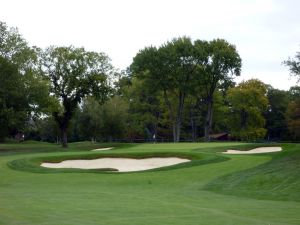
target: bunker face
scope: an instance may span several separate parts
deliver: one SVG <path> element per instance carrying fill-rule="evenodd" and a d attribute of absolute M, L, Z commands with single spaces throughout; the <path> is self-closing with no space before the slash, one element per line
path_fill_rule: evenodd
<path fill-rule="evenodd" d="M 114 147 L 109 147 L 107 148 L 101 148 L 90 150 L 93 151 L 103 151 L 110 150 Z"/>
<path fill-rule="evenodd" d="M 120 172 L 140 171 L 169 166 L 190 161 L 191 160 L 174 157 L 167 158 L 153 158 L 141 159 L 119 158 L 104 158 L 88 160 L 66 160 L 59 163 L 42 163 L 40 166 L 50 168 L 66 168 L 89 169 L 102 169 L 109 168 L 116 169 Z"/>
<path fill-rule="evenodd" d="M 246 151 L 232 150 L 227 150 L 226 152 L 222 152 L 225 154 L 251 154 L 266 153 L 277 152 L 282 151 L 282 148 L 280 147 L 258 147 L 260 148 L 256 148 L 251 150 Z"/>

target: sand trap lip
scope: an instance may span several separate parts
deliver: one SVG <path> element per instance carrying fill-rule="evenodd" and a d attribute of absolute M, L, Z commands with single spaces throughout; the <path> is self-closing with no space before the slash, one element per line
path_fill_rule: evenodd
<path fill-rule="evenodd" d="M 246 151 L 234 150 L 228 150 L 225 152 L 222 153 L 226 154 L 253 154 L 266 153 L 277 152 L 282 151 L 282 148 L 280 147 L 258 147 L 260 148 L 256 148 L 251 150 Z"/>
<path fill-rule="evenodd" d="M 172 157 L 164 158 L 156 157 L 154 158 L 139 159 L 125 158 L 103 158 L 88 160 L 66 160 L 59 163 L 42 163 L 40 166 L 50 168 L 66 168 L 89 169 L 100 169 L 111 168 L 116 169 L 120 172 L 125 172 L 140 171 L 169 166 L 190 161 L 189 159 L 185 159 L 176 157 Z"/>
<path fill-rule="evenodd" d="M 104 151 L 113 149 L 113 147 L 108 147 L 106 148 L 101 148 L 90 150 L 93 151 Z"/>

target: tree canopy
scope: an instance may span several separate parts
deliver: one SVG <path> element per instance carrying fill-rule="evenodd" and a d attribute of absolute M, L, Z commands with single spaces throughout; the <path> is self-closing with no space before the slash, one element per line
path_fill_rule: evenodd
<path fill-rule="evenodd" d="M 151 46 L 143 48 L 137 53 L 128 69 L 120 72 L 114 69 L 108 56 L 101 52 L 86 51 L 83 47 L 65 46 L 61 47 L 53 46 L 43 49 L 29 45 L 17 29 L 9 27 L 0 21 L 0 141 L 24 134 L 26 138 L 59 142 L 66 148 L 68 141 L 98 140 L 157 141 L 191 141 L 208 140 L 219 135 L 211 134 L 225 133 L 237 140 L 256 140 L 266 138 L 270 140 L 299 140 L 299 108 L 300 90 L 299 86 L 291 87 L 289 91 L 279 90 L 256 79 L 253 79 L 236 84 L 234 78 L 241 74 L 242 61 L 235 46 L 224 39 L 202 40 L 194 40 L 185 36 L 172 39 L 159 46 Z M 290 70 L 291 75 L 295 76 L 299 82 L 300 55 L 298 51 L 295 56 L 283 62 Z"/>
<path fill-rule="evenodd" d="M 264 138 L 266 131 L 264 127 L 265 123 L 265 119 L 263 116 L 263 114 L 267 109 L 269 102 L 268 102 L 266 85 L 260 81 L 255 79 L 242 82 L 237 86 L 229 89 L 228 94 L 228 99 L 231 109 L 229 117 L 231 118 L 230 129 L 233 135 L 234 136 L 242 140 L 247 140 L 249 141 Z"/>
<path fill-rule="evenodd" d="M 56 107 L 53 107 L 53 115 L 58 124 L 62 132 L 63 146 L 67 148 L 67 131 L 70 121 L 74 114 L 75 110 L 84 97 L 91 95 L 95 96 L 98 100 L 103 102 L 108 96 L 110 89 L 109 77 L 113 74 L 113 68 L 108 57 L 103 53 L 89 52 L 82 48 L 76 48 L 72 46 L 68 47 L 57 47 L 51 46 L 44 51 L 41 55 L 41 60 L 42 64 L 41 69 L 44 76 L 51 82 L 50 95 L 54 96 L 56 100 Z"/>
<path fill-rule="evenodd" d="M 182 38 L 174 39 L 158 48 L 154 47 L 148 47 L 140 51 L 135 57 L 131 66 L 131 71 L 137 78 L 146 80 L 155 91 L 160 91 L 169 110 L 169 114 L 173 125 L 173 135 L 175 143 L 180 140 L 180 134 L 183 112 L 186 98 L 190 95 L 196 96 L 206 103 L 207 111 L 205 126 L 205 135 L 207 139 L 211 128 L 212 120 L 213 95 L 218 88 L 225 87 L 234 77 L 240 75 L 241 64 L 241 60 L 234 46 L 221 39 L 217 39 L 209 42 L 200 40 L 193 41 L 189 38 L 184 37 Z"/>
<path fill-rule="evenodd" d="M 290 58 L 282 63 L 288 67 L 289 67 L 290 73 L 292 75 L 296 77 L 299 83 L 300 79 L 300 52 L 297 52 L 294 58 Z"/>

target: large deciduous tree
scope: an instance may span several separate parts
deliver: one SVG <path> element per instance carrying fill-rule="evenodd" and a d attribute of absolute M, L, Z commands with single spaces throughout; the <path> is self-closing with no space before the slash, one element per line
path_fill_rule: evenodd
<path fill-rule="evenodd" d="M 113 68 L 108 57 L 104 53 L 100 53 L 85 51 L 85 48 L 76 48 L 72 46 L 68 47 L 57 47 L 51 46 L 44 51 L 41 56 L 42 62 L 41 70 L 51 83 L 50 95 L 54 96 L 58 102 L 57 107 L 53 108 L 53 115 L 60 128 L 62 136 L 62 146 L 67 148 L 67 130 L 69 126 L 71 118 L 72 118 L 77 107 L 84 97 L 93 95 L 100 101 L 104 101 L 110 92 L 109 78 L 113 73 Z"/>
<path fill-rule="evenodd" d="M 199 71 L 200 86 L 203 90 L 203 95 L 201 96 L 207 107 L 206 114 L 204 132 L 205 139 L 209 141 L 209 134 L 211 130 L 213 114 L 214 94 L 217 89 L 227 88 L 230 84 L 235 76 L 239 76 L 241 71 L 241 59 L 237 51 L 235 46 L 222 39 L 216 39 L 209 42 L 206 48 L 207 59 Z"/>
<path fill-rule="evenodd" d="M 200 51 L 203 48 L 199 48 L 197 53 L 193 42 L 188 38 L 184 37 L 182 38 L 174 39 L 158 48 L 154 47 L 145 48 L 138 53 L 134 59 L 131 68 L 133 75 L 141 79 L 144 79 L 147 84 L 148 82 L 153 91 L 160 92 L 163 97 L 164 101 L 168 108 L 170 117 L 173 125 L 173 136 L 174 142 L 178 142 L 180 139 L 180 134 L 183 112 L 185 102 L 186 98 L 190 92 L 192 85 L 194 74 L 198 66 L 202 64 L 205 59 Z"/>

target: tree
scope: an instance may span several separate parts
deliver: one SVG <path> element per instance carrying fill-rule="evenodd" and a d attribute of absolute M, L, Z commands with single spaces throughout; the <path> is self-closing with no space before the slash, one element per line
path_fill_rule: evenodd
<path fill-rule="evenodd" d="M 295 100 L 290 102 L 287 109 L 286 115 L 286 119 L 288 124 L 288 128 L 291 134 L 291 136 L 292 140 L 299 141 L 300 137 L 300 98 L 298 98 Z"/>
<path fill-rule="evenodd" d="M 55 108 L 53 108 L 53 116 L 62 132 L 62 146 L 67 148 L 67 131 L 71 120 L 78 105 L 84 97 L 94 95 L 99 101 L 103 102 L 109 94 L 111 89 L 110 87 L 109 78 L 113 73 L 113 67 L 111 66 L 109 58 L 103 53 L 89 52 L 82 48 L 76 48 L 72 46 L 68 47 L 57 47 L 51 46 L 44 51 L 41 55 L 42 64 L 41 69 L 46 78 L 50 81 L 51 85 L 50 94 L 56 98 L 57 104 Z"/>
<path fill-rule="evenodd" d="M 88 97 L 83 100 L 81 110 L 76 113 L 80 113 L 79 118 L 79 129 L 81 134 L 84 138 L 85 139 L 89 139 L 94 142 L 98 137 L 99 139 L 102 130 L 103 124 L 102 104 L 101 104 L 96 100 L 92 97 Z"/>
<path fill-rule="evenodd" d="M 287 126 L 286 117 L 285 119 L 286 112 L 289 102 L 289 95 L 287 91 L 281 90 L 276 89 L 270 86 L 267 89 L 267 95 L 269 103 L 268 109 L 265 113 L 266 124 L 267 134 L 269 139 L 274 139 L 281 140 L 287 137 Z"/>
<path fill-rule="evenodd" d="M 161 112 L 165 109 L 163 106 L 161 92 L 151 90 L 154 89 L 144 80 L 136 79 L 138 78 L 134 77 L 130 80 L 130 84 L 124 89 L 124 93 L 123 97 L 129 102 L 128 135 L 131 139 L 139 138 L 146 139 L 153 139 L 154 135 L 157 139 L 159 135 L 158 128 L 158 124 L 163 112 Z"/>
<path fill-rule="evenodd" d="M 201 51 L 196 52 L 195 50 L 194 43 L 188 38 L 184 37 L 182 38 L 174 39 L 170 42 L 168 42 L 157 49 L 156 47 L 149 47 L 142 50 L 136 55 L 130 68 L 134 76 L 140 79 L 144 79 L 152 88 L 153 92 L 160 91 L 163 97 L 165 103 L 168 108 L 173 127 L 173 136 L 174 142 L 178 142 L 180 139 L 180 133 L 184 106 L 186 98 L 192 85 L 194 72 L 198 66 L 202 64 L 205 59 Z M 202 51 L 202 48 L 197 49 Z"/>
<path fill-rule="evenodd" d="M 300 79 L 300 52 L 297 52 L 294 58 L 290 58 L 282 63 L 284 64 L 284 65 L 289 67 L 290 73 L 292 75 L 296 77 L 299 83 Z"/>
<path fill-rule="evenodd" d="M 6 23 L 0 21 L 0 54 L 1 56 L 17 66 L 19 71 L 23 74 L 27 72 L 33 71 L 36 67 L 37 58 L 37 54 L 40 50 L 36 47 L 30 47 L 26 41 L 19 33 L 17 28 L 7 26 Z"/>
<path fill-rule="evenodd" d="M 241 59 L 237 51 L 235 46 L 222 39 L 217 39 L 209 42 L 206 48 L 207 54 L 207 59 L 203 65 L 199 70 L 198 81 L 199 79 L 199 87 L 204 89 L 203 95 L 201 96 L 207 107 L 207 111 L 205 120 L 204 135 L 206 140 L 209 140 L 209 135 L 212 126 L 213 110 L 214 101 L 213 100 L 214 94 L 217 89 L 227 88 L 231 83 L 234 77 L 240 75 L 241 69 Z"/>
<path fill-rule="evenodd" d="M 230 109 L 230 114 L 228 115 L 230 119 L 229 126 L 233 136 L 242 140 L 256 140 L 264 137 L 266 133 L 266 129 L 264 129 L 265 121 L 263 114 L 267 109 L 268 105 L 268 102 L 266 85 L 260 81 L 256 79 L 252 79 L 247 81 L 242 82 L 237 86 L 228 90 L 228 98 Z"/>
<path fill-rule="evenodd" d="M 5 23 L 0 22 L 0 64 L 1 69 L 0 74 L 1 79 L 0 86 L 1 92 L 0 97 L 2 105 L 0 109 L 1 119 L 2 134 L 8 135 L 8 133 L 13 134 L 20 131 L 24 131 L 25 123 L 38 116 L 42 113 L 46 113 L 50 100 L 48 93 L 48 87 L 47 82 L 44 81 L 38 72 L 37 59 L 38 48 L 28 46 L 27 42 L 24 39 L 18 32 L 17 28 L 9 28 Z"/>
<path fill-rule="evenodd" d="M 300 137 L 300 87 L 298 86 L 295 86 L 291 87 L 288 93 L 289 93 L 289 100 L 290 100 L 288 104 L 285 116 L 285 118 L 289 132 L 289 136 L 291 140 L 299 141 Z"/>
<path fill-rule="evenodd" d="M 23 76 L 18 72 L 18 68 L 13 64 L 4 58 L 0 56 L 0 106 L 1 104 L 0 113 L 0 140 L 2 140 L 14 129 L 16 130 L 22 128 L 26 119 L 29 106 L 26 97 L 25 93 L 26 93 Z"/>
<path fill-rule="evenodd" d="M 114 139 L 118 139 L 123 138 L 126 133 L 127 126 L 128 126 L 127 122 L 128 116 L 128 103 L 118 96 L 114 96 L 108 100 L 103 106 L 102 109 L 103 123 L 101 135 L 107 140 L 111 142 L 114 137 Z"/>

